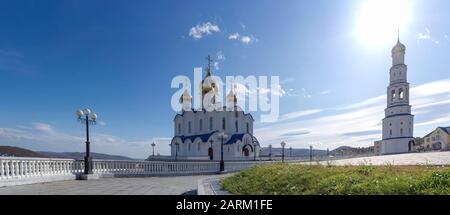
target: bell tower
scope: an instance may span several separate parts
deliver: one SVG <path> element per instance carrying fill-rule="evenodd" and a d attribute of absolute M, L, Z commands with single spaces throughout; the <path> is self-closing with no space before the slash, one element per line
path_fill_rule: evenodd
<path fill-rule="evenodd" d="M 410 96 L 409 91 L 410 85 L 407 81 L 407 65 L 405 65 L 405 59 L 406 47 L 401 43 L 398 37 L 397 43 L 393 48 L 391 52 L 392 56 L 392 66 L 390 70 L 390 81 L 387 90 L 387 107 L 385 110 L 385 117 L 383 120 L 383 137 L 381 150 L 381 154 L 386 154 L 405 153 L 413 150 L 414 142 L 413 133 L 414 117 L 411 113 Z"/>

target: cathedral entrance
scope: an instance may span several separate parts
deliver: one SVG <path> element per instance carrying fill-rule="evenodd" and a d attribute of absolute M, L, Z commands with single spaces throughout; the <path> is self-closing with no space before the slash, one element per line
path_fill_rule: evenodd
<path fill-rule="evenodd" d="M 249 151 L 246 147 L 243 152 L 244 156 L 247 157 L 249 156 Z"/>
<path fill-rule="evenodd" d="M 213 160 L 213 150 L 211 146 L 208 150 L 208 155 L 210 160 Z"/>
<path fill-rule="evenodd" d="M 412 139 L 410 142 L 409 140 L 408 146 L 408 150 L 409 152 L 413 151 L 413 146 L 414 148 L 415 143 Z"/>
<path fill-rule="evenodd" d="M 250 152 L 253 152 L 253 149 L 251 145 L 247 144 L 248 145 L 244 145 L 242 151 L 243 155 L 248 158 L 250 156 Z"/>

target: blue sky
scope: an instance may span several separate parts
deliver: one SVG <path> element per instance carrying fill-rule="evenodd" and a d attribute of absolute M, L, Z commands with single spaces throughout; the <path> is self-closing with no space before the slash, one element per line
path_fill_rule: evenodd
<path fill-rule="evenodd" d="M 93 151 L 126 155 L 142 159 L 151 153 L 150 143 L 155 139 L 158 143 L 157 150 L 162 154 L 168 153 L 168 142 L 172 135 L 172 120 L 175 114 L 170 105 L 171 96 L 177 90 L 169 88 L 172 78 L 178 75 L 193 76 L 193 68 L 205 66 L 205 57 L 210 54 L 220 63 L 213 73 L 220 76 L 231 75 L 280 76 L 283 93 L 280 102 L 281 121 L 271 123 L 256 123 L 255 133 L 262 145 L 277 144 L 283 139 L 292 147 L 334 148 L 340 145 L 369 146 L 373 140 L 381 138 L 381 127 L 390 60 L 390 49 L 395 44 L 397 31 L 391 28 L 396 18 L 409 17 L 400 27 L 401 40 L 407 47 L 408 77 L 412 87 L 411 101 L 416 119 L 415 136 L 422 136 L 435 127 L 450 125 L 450 62 L 448 58 L 450 51 L 450 18 L 447 10 L 450 6 L 449 1 L 399 1 L 395 4 L 381 3 L 376 7 L 367 6 L 367 1 L 297 1 L 116 1 L 112 0 L 80 1 L 0 1 L 0 144 L 20 146 L 38 150 L 61 151 L 84 151 L 84 130 L 75 118 L 75 109 L 89 107 L 98 113 L 100 122 L 93 130 Z M 368 8 L 374 8 L 370 16 L 364 10 Z"/>

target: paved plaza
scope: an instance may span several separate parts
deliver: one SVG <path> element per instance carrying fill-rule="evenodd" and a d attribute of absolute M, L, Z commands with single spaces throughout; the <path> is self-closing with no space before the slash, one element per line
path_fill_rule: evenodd
<path fill-rule="evenodd" d="M 62 181 L 47 183 L 4 187 L 0 188 L 0 195 L 8 195 L 12 194 L 19 195 L 172 195 L 191 194 L 196 195 L 197 183 L 198 179 L 218 177 L 213 175 L 207 176 L 190 176 L 168 177 L 157 177 L 135 178 L 105 178 L 96 180 L 80 181 L 78 180 Z"/>
<path fill-rule="evenodd" d="M 428 153 L 411 153 L 392 155 L 388 155 L 368 157 L 355 158 L 329 161 L 332 165 L 450 165 L 450 152 L 432 152 Z M 322 164 L 326 164 L 328 162 L 321 162 Z"/>

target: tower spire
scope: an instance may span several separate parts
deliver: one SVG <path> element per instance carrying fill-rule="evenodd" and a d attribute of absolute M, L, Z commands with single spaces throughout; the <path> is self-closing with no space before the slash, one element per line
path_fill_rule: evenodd
<path fill-rule="evenodd" d="M 206 58 L 208 62 L 207 65 L 207 76 L 211 76 L 212 75 L 211 72 L 211 65 L 212 59 L 211 61 L 211 56 L 208 54 L 207 58 Z"/>
<path fill-rule="evenodd" d="M 398 35 L 397 39 L 399 40 L 397 40 L 398 44 L 400 41 L 400 29 L 398 27 L 398 33 L 397 31 Z"/>

